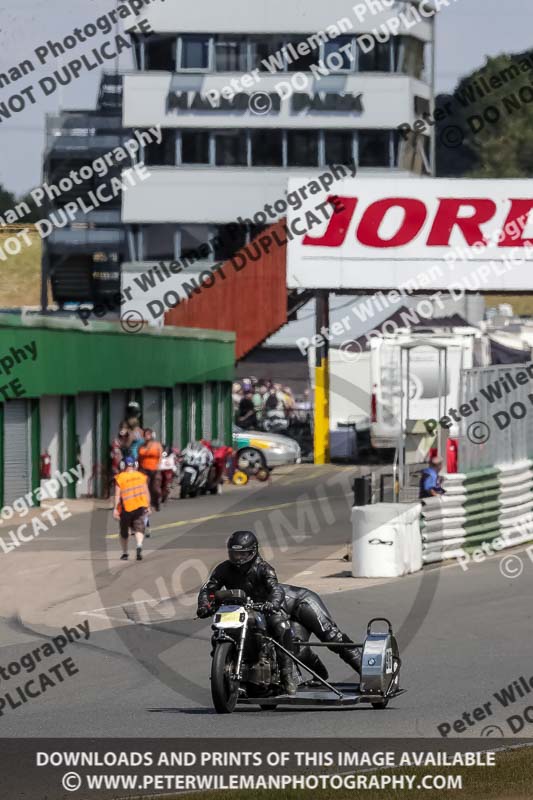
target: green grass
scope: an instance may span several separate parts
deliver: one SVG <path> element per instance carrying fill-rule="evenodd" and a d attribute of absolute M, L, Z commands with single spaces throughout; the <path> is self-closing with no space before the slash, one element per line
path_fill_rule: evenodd
<path fill-rule="evenodd" d="M 14 307 L 38 305 L 40 301 L 40 290 L 41 256 L 42 241 L 37 232 L 32 229 L 31 236 L 31 247 L 25 244 L 21 238 L 22 247 L 20 253 L 8 256 L 6 261 L 0 259 L 0 307 Z M 0 248 L 4 242 L 12 233 L 0 233 Z"/>
<path fill-rule="evenodd" d="M 367 800 L 412 800 L 416 797 L 426 800 L 513 800 L 525 800 L 533 797 L 532 773 L 533 761 L 533 749 L 528 747 L 504 752 L 496 754 L 496 765 L 492 767 L 475 767 L 433 768 L 421 769 L 402 767 L 383 771 L 395 775 L 414 775 L 420 778 L 426 775 L 463 775 L 463 789 L 446 790 L 422 789 L 419 796 L 416 789 L 406 790 L 335 790 L 247 791 L 198 792 L 185 795 L 192 800 L 333 800 L 354 800 L 356 795 Z M 178 800 L 184 796 L 182 794 L 171 799 Z"/>

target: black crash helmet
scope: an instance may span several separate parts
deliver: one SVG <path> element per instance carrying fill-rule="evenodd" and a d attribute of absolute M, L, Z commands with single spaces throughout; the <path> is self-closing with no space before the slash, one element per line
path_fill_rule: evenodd
<path fill-rule="evenodd" d="M 250 531 L 235 531 L 229 538 L 227 543 L 228 555 L 230 561 L 235 565 L 239 567 L 250 563 L 258 555 L 258 541 L 254 533 Z"/>

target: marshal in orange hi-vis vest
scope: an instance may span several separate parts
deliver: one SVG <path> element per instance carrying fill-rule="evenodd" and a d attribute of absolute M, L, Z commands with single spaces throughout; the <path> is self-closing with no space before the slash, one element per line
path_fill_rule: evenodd
<path fill-rule="evenodd" d="M 140 508 L 150 506 L 150 500 L 147 485 L 147 476 L 135 470 L 133 471 L 126 471 L 118 474 L 115 479 L 121 491 L 121 505 L 124 510 L 128 512 L 134 511 Z"/>
<path fill-rule="evenodd" d="M 142 468 L 151 471 L 158 470 L 163 451 L 162 445 L 158 442 L 154 440 L 151 440 L 139 448 L 139 462 Z"/>

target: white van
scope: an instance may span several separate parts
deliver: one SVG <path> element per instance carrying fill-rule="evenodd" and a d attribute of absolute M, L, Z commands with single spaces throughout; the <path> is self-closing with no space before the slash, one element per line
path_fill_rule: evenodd
<path fill-rule="evenodd" d="M 370 342 L 371 350 L 370 368 L 371 376 L 371 444 L 375 449 L 393 448 L 398 445 L 401 429 L 406 430 L 407 422 L 437 419 L 447 414 L 449 408 L 456 408 L 459 402 L 460 370 L 491 363 L 488 341 L 477 328 L 462 327 L 458 328 L 413 330 L 405 329 L 373 338 Z M 449 432 L 452 436 L 457 432 L 452 428 Z"/>

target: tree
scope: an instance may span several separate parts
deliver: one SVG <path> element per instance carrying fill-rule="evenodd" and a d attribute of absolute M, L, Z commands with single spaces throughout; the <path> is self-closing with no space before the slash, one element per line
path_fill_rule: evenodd
<path fill-rule="evenodd" d="M 24 203 L 30 208 L 29 213 L 18 216 L 17 223 L 30 223 L 38 221 L 42 216 L 30 193 L 28 193 L 17 198 L 13 193 L 6 189 L 0 183 L 0 217 L 3 217 L 8 210 L 13 209 L 19 204 Z M 8 220 L 5 220 L 6 224 L 9 224 Z M 19 208 L 19 213 L 23 210 Z"/>
<path fill-rule="evenodd" d="M 13 207 L 16 203 L 15 196 L 0 184 L 0 216 L 4 215 L 4 212 Z"/>
<path fill-rule="evenodd" d="M 460 81 L 452 95 L 438 95 L 435 108 L 440 109 L 440 118 L 436 123 L 436 155 L 437 175 L 445 177 L 516 178 L 533 176 L 533 49 L 522 53 L 501 55 L 488 59 L 485 65 Z"/>
<path fill-rule="evenodd" d="M 26 223 L 37 222 L 43 216 L 43 212 L 37 206 L 35 202 L 30 193 L 29 193 L 19 198 L 18 202 L 25 202 L 30 209 L 29 213 L 20 218 L 20 222 Z"/>

